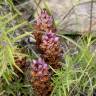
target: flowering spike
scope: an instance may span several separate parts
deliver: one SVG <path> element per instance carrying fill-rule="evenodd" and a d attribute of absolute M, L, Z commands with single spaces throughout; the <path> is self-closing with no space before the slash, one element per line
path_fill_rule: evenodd
<path fill-rule="evenodd" d="M 52 90 L 48 89 L 48 86 L 51 87 L 50 84 L 50 78 L 48 65 L 46 64 L 42 58 L 37 58 L 39 59 L 35 60 L 35 63 L 33 59 L 32 66 L 31 74 L 33 78 L 32 82 L 33 84 L 34 89 L 35 87 L 35 91 L 37 95 L 35 96 L 47 96 L 48 92 Z"/>
<path fill-rule="evenodd" d="M 53 27 L 53 17 L 49 15 L 46 9 L 42 9 L 44 10 L 41 10 L 41 14 L 39 15 L 37 19 L 36 24 L 37 25 L 40 27 L 40 30 L 47 31 L 48 29 Z"/>
<path fill-rule="evenodd" d="M 60 46 L 59 37 L 56 36 L 54 32 L 53 34 L 50 30 L 50 32 L 46 32 L 44 36 L 43 34 L 42 41 L 41 45 L 40 43 L 40 48 L 43 52 L 42 56 L 47 63 L 48 63 L 49 65 L 50 63 L 53 68 L 57 68 L 58 63 L 60 59 L 60 55 L 62 50 Z"/>
<path fill-rule="evenodd" d="M 32 75 L 33 75 L 33 77 L 39 77 L 39 79 L 43 79 L 43 77 L 45 76 L 45 73 L 46 73 L 46 76 L 49 75 L 49 72 L 48 72 L 48 65 L 44 62 L 44 60 L 40 58 L 38 58 L 37 60 L 33 60 L 33 63 L 32 63 Z M 35 62 L 34 61 L 35 61 Z M 41 77 L 42 77 L 42 78 Z"/>

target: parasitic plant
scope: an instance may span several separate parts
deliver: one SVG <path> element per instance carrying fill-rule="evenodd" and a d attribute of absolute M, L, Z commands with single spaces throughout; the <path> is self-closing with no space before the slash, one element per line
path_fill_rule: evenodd
<path fill-rule="evenodd" d="M 31 68 L 32 67 L 31 73 L 33 80 L 32 78 L 32 83 L 35 91 L 37 95 L 38 96 L 48 96 L 50 91 L 51 91 L 52 85 L 51 87 L 50 79 L 50 75 L 48 66 L 44 61 L 43 59 L 39 58 L 37 60 L 33 60 L 32 64 Z"/>
<path fill-rule="evenodd" d="M 42 56 L 46 62 L 52 66 L 52 67 L 57 69 L 59 66 L 58 67 L 59 63 L 58 65 L 62 52 L 62 49 L 60 45 L 60 42 L 59 37 L 56 36 L 54 32 L 53 34 L 51 30 L 50 32 L 46 32 L 45 35 L 42 36 L 42 43 L 40 45 L 40 49 L 41 49 L 43 54 L 42 55 Z"/>
<path fill-rule="evenodd" d="M 52 68 L 57 69 L 61 67 L 60 63 L 59 62 L 61 57 L 62 51 L 61 44 L 60 46 L 60 41 L 58 35 L 57 37 L 55 33 L 56 31 L 56 27 L 55 29 L 53 17 L 49 15 L 46 9 L 42 9 L 44 10 L 41 10 L 41 14 L 37 17 L 37 20 L 35 24 L 34 23 L 34 27 L 36 31 L 33 33 L 36 40 L 36 45 L 40 52 L 40 56 L 42 57 L 36 60 L 33 60 L 31 68 L 32 68 L 31 72 L 33 88 L 35 89 L 35 92 L 37 92 L 37 96 L 49 96 L 51 91 L 53 90 L 50 80 L 51 78 L 52 73 L 53 75 L 52 69 L 51 71 L 48 67 L 48 64 L 52 66 Z"/>

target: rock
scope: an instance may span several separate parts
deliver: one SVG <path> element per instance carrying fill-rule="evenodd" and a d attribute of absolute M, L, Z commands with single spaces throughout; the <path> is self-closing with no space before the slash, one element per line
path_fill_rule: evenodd
<path fill-rule="evenodd" d="M 90 25 L 90 16 L 91 2 L 88 0 L 47 0 L 49 9 L 51 10 L 52 14 L 55 19 L 55 21 L 58 21 L 59 23 L 57 27 L 58 27 L 59 31 L 64 31 L 62 32 L 70 33 L 70 34 L 75 32 L 76 34 L 76 32 L 82 34 L 85 32 L 89 31 Z M 92 16 L 93 14 L 92 21 L 93 25 L 92 27 L 92 31 L 94 34 L 96 30 L 95 26 L 96 18 L 95 14 L 96 16 L 96 1 L 94 1 L 93 5 L 93 9 Z M 43 8 L 44 6 L 44 4 L 45 0 L 41 0 L 40 7 Z M 30 4 L 34 6 L 35 10 L 37 8 L 36 4 L 34 2 L 30 1 Z"/>

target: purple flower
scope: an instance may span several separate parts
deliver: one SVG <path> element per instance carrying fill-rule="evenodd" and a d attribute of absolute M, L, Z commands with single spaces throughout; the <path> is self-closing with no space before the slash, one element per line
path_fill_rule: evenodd
<path fill-rule="evenodd" d="M 53 23 L 53 17 L 48 14 L 46 10 L 47 9 L 44 9 L 40 12 L 42 13 L 38 16 L 37 21 L 37 25 L 43 25 L 47 24 L 48 27 L 51 27 Z"/>
<path fill-rule="evenodd" d="M 54 40 L 54 42 L 58 42 L 59 41 L 59 37 L 55 37 Z"/>
<path fill-rule="evenodd" d="M 45 74 L 48 75 L 48 66 L 44 61 L 42 58 L 38 58 L 37 60 L 33 60 L 32 65 L 32 70 L 36 76 L 44 76 Z"/>
<path fill-rule="evenodd" d="M 53 34 L 50 30 L 50 32 L 46 32 L 44 36 L 43 34 L 42 41 L 43 39 L 43 43 L 50 43 L 48 42 L 53 43 L 57 43 L 59 41 L 59 37 L 56 36 L 54 32 Z"/>

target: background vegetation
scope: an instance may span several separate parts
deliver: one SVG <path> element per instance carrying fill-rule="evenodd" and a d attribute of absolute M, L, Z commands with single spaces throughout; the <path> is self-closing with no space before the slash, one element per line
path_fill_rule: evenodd
<path fill-rule="evenodd" d="M 33 24 L 35 20 L 34 18 L 43 7 L 49 10 L 52 14 L 55 19 L 54 19 L 57 29 L 57 34 L 60 38 L 62 43 L 62 45 L 64 52 L 62 59 L 60 62 L 62 64 L 62 68 L 56 70 L 52 68 L 51 68 L 55 73 L 53 77 L 52 78 L 53 90 L 51 94 L 51 96 L 95 96 L 96 94 L 96 66 L 95 68 L 96 62 L 96 49 L 95 28 L 95 22 L 93 17 L 95 17 L 94 12 L 95 1 L 91 0 L 92 1 L 75 0 L 71 0 L 71 4 L 68 0 L 65 1 L 69 4 L 70 3 L 72 7 L 71 9 L 68 4 L 67 7 L 64 9 L 60 8 L 62 4 L 58 5 L 59 11 L 58 10 L 56 11 L 61 13 L 56 13 L 53 2 L 57 2 L 59 0 L 53 0 L 52 2 L 49 0 L 48 2 L 43 0 L 0 0 L 0 96 L 34 96 L 34 92 L 32 86 L 30 82 L 30 78 L 29 71 L 25 69 L 21 70 L 15 63 L 14 55 L 15 56 L 17 56 L 21 58 L 21 57 L 26 56 L 29 62 L 34 58 L 39 57 L 40 54 L 34 49 L 34 43 L 35 41 L 33 37 L 32 32 L 34 32 Z M 83 24 L 79 22 L 84 20 L 83 19 L 79 19 L 78 14 L 75 14 L 77 17 L 76 21 L 74 25 L 78 25 L 80 27 L 75 26 L 69 26 L 73 25 L 74 21 L 73 19 L 73 23 L 68 23 L 68 19 L 70 20 L 71 15 L 69 14 L 72 14 L 72 10 L 81 4 L 88 4 L 86 3 L 90 4 L 87 6 L 90 8 L 89 13 L 89 17 L 86 21 L 85 24 L 88 20 L 89 21 L 84 28 L 83 30 L 81 26 Z M 20 74 L 20 76 L 15 72 L 14 67 L 19 70 Z M 69 24 L 68 30 L 65 24 L 68 26 L 68 24 Z M 61 0 L 61 3 L 66 2 L 62 0 Z M 31 6 L 29 5 L 32 4 Z"/>

